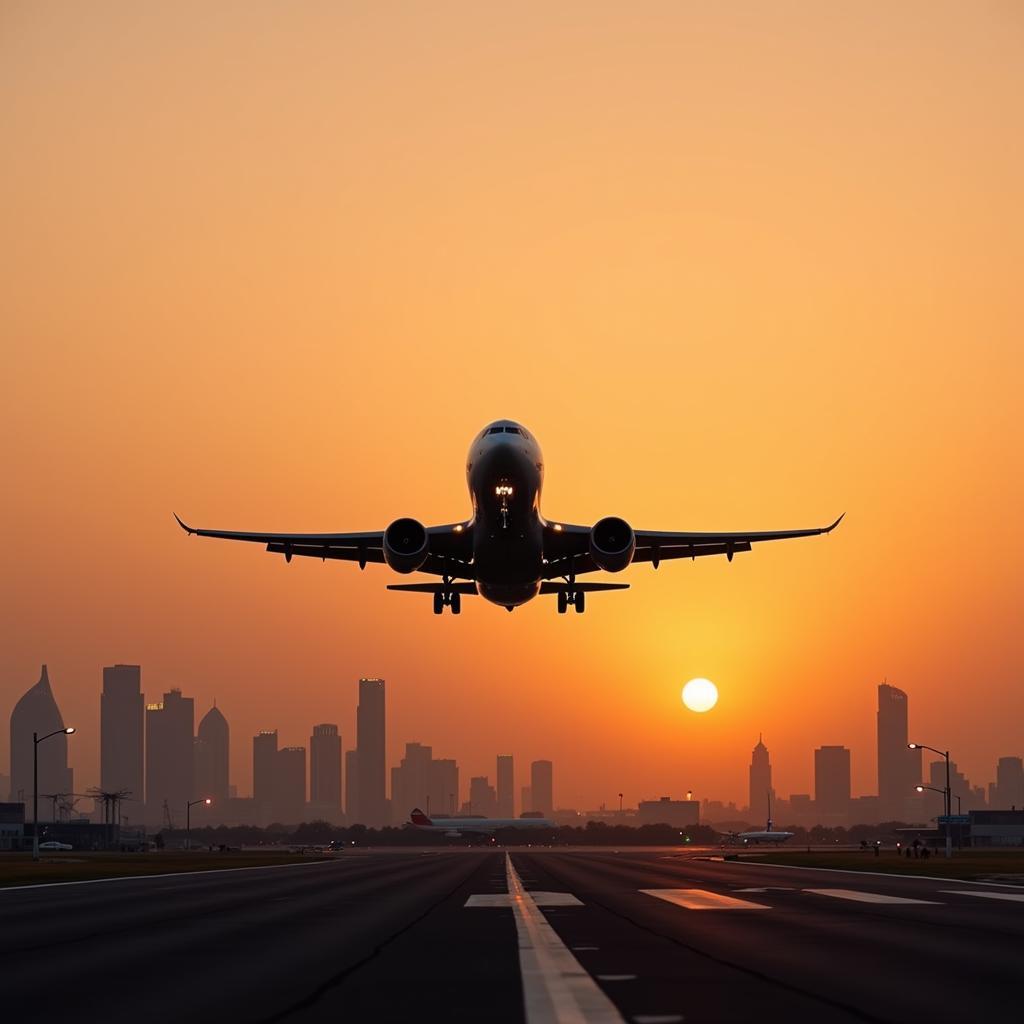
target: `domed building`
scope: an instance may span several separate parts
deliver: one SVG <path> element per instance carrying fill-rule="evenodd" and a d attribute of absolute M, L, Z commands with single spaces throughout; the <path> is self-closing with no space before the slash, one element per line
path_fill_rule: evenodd
<path fill-rule="evenodd" d="M 63 729 L 65 724 L 51 689 L 47 668 L 44 663 L 39 681 L 22 696 L 13 709 L 10 720 L 11 788 L 10 798 L 14 801 L 25 801 L 27 818 L 31 818 L 31 806 L 33 795 L 33 732 L 41 736 Z M 38 746 L 38 790 L 40 794 L 73 793 L 73 770 L 68 765 L 68 736 L 56 734 Z M 50 801 L 40 800 L 39 809 L 40 820 L 48 820 Z"/>
<path fill-rule="evenodd" d="M 198 726 L 195 744 L 195 798 L 211 797 L 214 802 L 210 814 L 223 814 L 229 794 L 229 725 L 221 712 L 215 705 L 204 716 Z"/>

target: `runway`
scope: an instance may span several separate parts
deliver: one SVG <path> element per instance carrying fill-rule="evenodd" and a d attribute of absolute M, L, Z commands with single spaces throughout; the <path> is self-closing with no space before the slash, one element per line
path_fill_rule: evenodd
<path fill-rule="evenodd" d="M 697 859 L 677 851 L 487 850 L 354 851 L 329 862 L 227 872 L 0 890 L 0 959 L 5 1005 L 30 1012 L 33 1020 L 348 1021 L 460 1021 L 670 1024 L 679 1021 L 962 1021 L 1011 1012 L 1019 1003 L 1024 924 L 1024 889 L 914 878 L 782 868 Z"/>

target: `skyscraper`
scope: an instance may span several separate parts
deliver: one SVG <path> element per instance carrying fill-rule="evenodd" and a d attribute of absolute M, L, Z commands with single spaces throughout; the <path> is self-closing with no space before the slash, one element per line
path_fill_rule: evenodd
<path fill-rule="evenodd" d="M 341 741 L 337 724 L 324 724 L 314 725 L 310 743 L 310 801 L 317 817 L 325 816 L 333 822 L 341 813 Z"/>
<path fill-rule="evenodd" d="M 359 682 L 359 701 L 357 711 L 358 792 L 358 821 L 369 827 L 380 827 L 388 823 L 388 808 L 386 794 L 385 712 L 385 680 L 376 678 L 361 678 Z"/>
<path fill-rule="evenodd" d="M 769 753 L 760 735 L 759 741 L 753 750 L 749 770 L 749 803 L 751 822 L 755 827 L 760 827 L 762 822 L 767 822 L 770 815 L 769 809 L 772 795 L 772 777 Z"/>
<path fill-rule="evenodd" d="M 1009 756 L 1000 758 L 997 765 L 994 809 L 1005 809 L 1014 808 L 1021 809 L 1024 805 L 1024 761 L 1019 757 Z"/>
<path fill-rule="evenodd" d="M 274 804 L 275 796 L 274 786 L 277 767 L 278 739 L 277 730 L 261 730 L 253 739 L 253 799 L 256 820 L 263 826 L 270 824 L 275 808 Z"/>
<path fill-rule="evenodd" d="M 533 810 L 541 812 L 543 816 L 548 817 L 552 814 L 554 808 L 553 793 L 553 766 L 550 760 L 540 760 L 531 763 L 531 797 L 533 805 Z"/>
<path fill-rule="evenodd" d="M 884 683 L 878 686 L 877 737 L 879 812 L 882 821 L 906 820 L 909 815 L 908 804 L 912 805 L 916 795 L 915 787 L 921 780 L 921 751 L 908 749 L 908 698 L 904 691 Z"/>
<path fill-rule="evenodd" d="M 195 744 L 195 798 L 211 798 L 213 803 L 204 817 L 209 820 L 223 820 L 230 789 L 229 778 L 230 730 L 227 722 L 221 711 L 215 705 L 204 716 L 198 726 Z"/>
<path fill-rule="evenodd" d="M 430 766 L 429 813 L 438 816 L 455 814 L 459 807 L 459 769 L 456 761 L 452 759 L 433 759 Z"/>
<path fill-rule="evenodd" d="M 344 810 L 346 823 L 351 825 L 359 821 L 358 808 L 358 751 L 353 748 L 345 752 L 344 780 L 345 800 Z"/>
<path fill-rule="evenodd" d="M 301 746 L 284 747 L 277 751 L 275 767 L 273 812 L 271 816 L 273 821 L 288 825 L 296 825 L 302 823 L 306 816 L 306 748 Z"/>
<path fill-rule="evenodd" d="M 121 814 L 132 822 L 141 821 L 145 798 L 144 785 L 144 740 L 145 714 L 144 697 L 141 691 L 141 670 L 139 665 L 117 665 L 103 668 L 103 687 L 101 695 L 100 724 L 100 789 L 106 792 L 123 792 L 127 794 L 121 801 Z"/>
<path fill-rule="evenodd" d="M 471 813 L 488 817 L 495 817 L 497 813 L 497 798 L 495 788 L 491 786 L 487 777 L 472 777 L 470 780 L 469 801 Z"/>
<path fill-rule="evenodd" d="M 11 800 L 26 802 L 27 817 L 31 816 L 31 804 L 33 797 L 33 731 L 42 736 L 63 729 L 65 725 L 51 689 L 47 666 L 42 665 L 40 679 L 17 702 L 10 716 Z M 38 793 L 73 793 L 73 770 L 68 767 L 68 736 L 58 734 L 38 746 Z M 39 820 L 49 820 L 51 802 L 41 800 L 39 806 Z"/>
<path fill-rule="evenodd" d="M 818 823 L 829 826 L 844 826 L 848 824 L 851 793 L 851 752 L 843 746 L 823 746 L 815 750 L 814 759 L 816 812 Z"/>
<path fill-rule="evenodd" d="M 392 824 L 399 825 L 407 821 L 412 808 L 426 809 L 429 805 L 430 779 L 432 756 L 432 748 L 417 742 L 406 743 L 405 755 L 392 774 Z"/>
<path fill-rule="evenodd" d="M 186 817 L 186 804 L 193 796 L 194 770 L 194 699 L 183 697 L 180 689 L 173 688 L 164 694 L 163 702 L 146 705 L 146 819 L 152 824 L 163 824 L 165 819 L 164 804 L 176 827 Z"/>
<path fill-rule="evenodd" d="M 514 768 L 512 755 L 497 755 L 496 785 L 497 793 L 497 813 L 499 817 L 508 818 L 514 817 Z"/>

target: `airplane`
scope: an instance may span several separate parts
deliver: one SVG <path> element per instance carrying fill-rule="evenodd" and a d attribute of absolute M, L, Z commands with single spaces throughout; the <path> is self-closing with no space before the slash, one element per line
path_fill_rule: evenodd
<path fill-rule="evenodd" d="M 427 831 L 442 832 L 446 838 L 458 838 L 464 835 L 472 835 L 489 836 L 498 830 L 513 829 L 519 830 L 534 829 L 553 829 L 557 827 L 556 823 L 543 817 L 526 817 L 502 819 L 492 818 L 430 818 L 418 808 L 414 808 L 410 815 L 410 822 L 415 828 Z"/>
<path fill-rule="evenodd" d="M 616 574 L 636 562 L 649 562 L 656 570 L 662 561 L 724 554 L 731 563 L 734 554 L 749 551 L 754 543 L 831 533 L 844 516 L 826 527 L 794 530 L 749 532 L 675 532 L 635 530 L 622 518 L 607 515 L 591 527 L 546 519 L 539 508 L 545 466 L 538 441 L 519 422 L 501 419 L 487 425 L 472 441 L 465 465 L 472 510 L 468 519 L 431 528 L 410 517 L 398 518 L 382 531 L 316 534 L 244 532 L 192 528 L 174 515 L 186 534 L 265 544 L 267 551 L 282 555 L 289 564 L 295 555 L 357 562 L 362 570 L 369 563 L 382 563 L 401 574 L 421 572 L 439 577 L 441 581 L 388 585 L 389 590 L 432 594 L 435 615 L 447 608 L 459 615 L 463 596 L 479 595 L 511 612 L 539 595 L 556 594 L 558 614 L 564 614 L 570 605 L 582 614 L 587 593 L 629 589 L 625 583 L 579 581 L 579 577 L 600 570 Z"/>
<path fill-rule="evenodd" d="M 773 830 L 773 821 L 771 815 L 771 792 L 768 796 L 768 811 L 767 826 L 765 830 L 754 830 L 738 833 L 732 832 L 726 833 L 725 838 L 727 842 L 747 844 L 756 844 L 764 842 L 779 844 L 792 838 L 796 834 L 792 832 Z"/>

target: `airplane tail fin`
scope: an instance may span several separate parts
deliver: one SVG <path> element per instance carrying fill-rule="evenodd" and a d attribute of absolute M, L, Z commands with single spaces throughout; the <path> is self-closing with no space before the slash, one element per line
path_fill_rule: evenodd
<path fill-rule="evenodd" d="M 411 813 L 410 820 L 413 825 L 420 826 L 431 826 L 433 823 L 430 818 L 426 815 L 418 808 L 414 808 Z"/>

